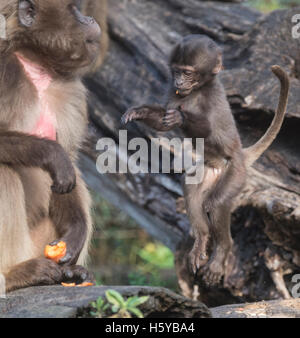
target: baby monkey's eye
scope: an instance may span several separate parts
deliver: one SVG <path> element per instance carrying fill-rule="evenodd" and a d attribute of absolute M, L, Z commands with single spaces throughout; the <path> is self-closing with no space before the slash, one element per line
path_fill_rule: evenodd
<path fill-rule="evenodd" d="M 183 71 L 184 75 L 189 76 L 191 76 L 193 74 L 192 71 L 188 71 L 187 70 Z"/>

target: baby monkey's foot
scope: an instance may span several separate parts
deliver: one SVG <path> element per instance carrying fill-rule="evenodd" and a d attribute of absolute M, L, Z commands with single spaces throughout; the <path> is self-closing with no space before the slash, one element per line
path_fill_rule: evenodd
<path fill-rule="evenodd" d="M 216 286 L 216 285 L 220 284 L 221 280 L 225 273 L 225 262 L 221 260 L 214 259 L 212 262 L 203 267 L 202 271 L 203 277 L 203 279 L 205 283 L 208 287 Z"/>
<path fill-rule="evenodd" d="M 196 242 L 198 243 L 195 243 L 189 255 L 189 258 L 192 270 L 195 275 L 199 269 L 207 263 L 208 257 L 206 251 L 206 245 L 203 244 L 205 243 Z"/>

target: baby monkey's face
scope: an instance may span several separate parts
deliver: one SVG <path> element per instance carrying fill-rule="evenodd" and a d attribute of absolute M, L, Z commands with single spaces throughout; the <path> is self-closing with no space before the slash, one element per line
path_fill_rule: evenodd
<path fill-rule="evenodd" d="M 193 67 L 177 65 L 173 65 L 172 67 L 173 83 L 174 89 L 176 93 L 182 96 L 184 96 L 189 95 L 192 91 L 195 85 L 197 85 L 198 81 L 198 75 Z"/>
<path fill-rule="evenodd" d="M 172 65 L 172 69 L 173 85 L 175 91 L 177 95 L 184 96 L 190 95 L 194 91 L 199 89 L 207 82 L 212 79 L 213 75 L 209 70 L 202 70 L 194 66 L 182 65 Z"/>
<path fill-rule="evenodd" d="M 182 39 L 172 50 L 169 60 L 172 76 L 172 85 L 175 92 L 179 95 L 184 97 L 195 91 L 199 90 L 204 86 L 212 81 L 222 68 L 222 54 L 220 48 L 209 38 L 199 35 L 191 35 Z"/>

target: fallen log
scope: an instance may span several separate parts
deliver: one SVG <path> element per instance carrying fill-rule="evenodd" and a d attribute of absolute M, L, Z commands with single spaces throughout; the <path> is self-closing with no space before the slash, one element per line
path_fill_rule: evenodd
<path fill-rule="evenodd" d="M 52 286 L 48 287 L 36 287 L 24 289 L 8 294 L 6 299 L 0 299 L 0 318 L 78 318 L 91 317 L 90 313 L 93 309 L 91 303 L 95 301 L 100 297 L 105 299 L 105 292 L 108 290 L 114 290 L 120 293 L 126 299 L 133 296 L 149 296 L 148 301 L 140 307 L 144 317 L 169 318 L 207 318 L 211 317 L 211 313 L 204 304 L 187 299 L 168 290 L 163 288 L 122 286 L 118 287 L 93 287 L 79 288 L 75 287 L 67 288 L 60 286 Z"/>

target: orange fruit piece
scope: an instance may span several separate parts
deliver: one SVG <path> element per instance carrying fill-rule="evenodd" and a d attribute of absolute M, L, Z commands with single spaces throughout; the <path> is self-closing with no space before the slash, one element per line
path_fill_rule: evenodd
<path fill-rule="evenodd" d="M 89 282 L 85 282 L 76 286 L 79 287 L 85 287 L 94 286 L 94 284 Z"/>
<path fill-rule="evenodd" d="M 89 282 L 84 282 L 84 283 L 76 285 L 75 283 L 61 283 L 62 286 L 67 287 L 85 287 L 94 286 L 94 284 Z"/>
<path fill-rule="evenodd" d="M 50 259 L 58 263 L 60 259 L 64 257 L 66 253 L 67 247 L 66 243 L 62 241 L 57 244 L 58 245 L 53 246 L 49 245 L 46 246 L 44 251 L 45 257 Z"/>
<path fill-rule="evenodd" d="M 61 283 L 62 286 L 67 287 L 74 287 L 77 285 L 74 283 Z"/>

